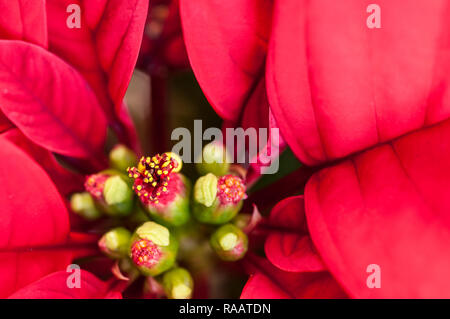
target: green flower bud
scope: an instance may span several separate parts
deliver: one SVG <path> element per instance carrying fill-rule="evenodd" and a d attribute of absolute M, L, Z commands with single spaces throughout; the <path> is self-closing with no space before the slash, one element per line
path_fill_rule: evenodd
<path fill-rule="evenodd" d="M 96 207 L 95 202 L 91 195 L 87 191 L 82 193 L 77 193 L 72 195 L 70 199 L 70 204 L 72 211 L 79 215 L 88 220 L 96 220 L 102 216 L 101 211 Z"/>
<path fill-rule="evenodd" d="M 96 205 L 107 215 L 120 217 L 129 215 L 132 211 L 134 207 L 134 197 L 132 189 L 132 181 L 122 174 L 114 170 L 106 170 L 99 173 L 88 176 L 85 183 L 85 188 L 95 200 Z"/>
<path fill-rule="evenodd" d="M 128 180 L 124 177 L 119 175 L 111 176 L 105 181 L 103 192 L 103 197 L 108 207 L 108 211 L 113 213 L 111 215 L 126 215 L 130 214 L 134 206 L 134 197 L 132 189 L 130 184 Z"/>
<path fill-rule="evenodd" d="M 205 206 L 206 207 L 211 207 L 215 201 L 217 197 L 217 187 L 218 179 L 214 174 L 210 173 L 206 175 L 201 177 L 197 181 L 194 186 L 194 198 L 196 202 Z"/>
<path fill-rule="evenodd" d="M 130 149 L 124 145 L 119 144 L 112 149 L 109 154 L 109 159 L 110 167 L 116 169 L 121 172 L 126 172 L 127 168 L 136 165 L 137 161 L 137 157 L 135 153 Z"/>
<path fill-rule="evenodd" d="M 192 298 L 193 288 L 194 283 L 191 275 L 186 269 L 178 267 L 168 271 L 164 274 L 163 279 L 163 286 L 166 294 L 169 299 L 188 299 Z"/>
<path fill-rule="evenodd" d="M 178 247 L 178 242 L 174 236 L 170 232 L 167 228 L 154 222 L 146 222 L 138 228 L 133 235 L 130 242 L 129 255 L 141 273 L 147 276 L 156 276 L 171 268 L 175 263 Z"/>
<path fill-rule="evenodd" d="M 238 177 L 230 175 L 226 175 L 219 178 L 210 173 L 205 176 L 199 178 L 194 186 L 194 198 L 193 213 L 197 220 L 203 223 L 214 224 L 221 224 L 226 223 L 235 217 L 241 208 L 245 197 L 245 187 L 241 179 Z"/>
<path fill-rule="evenodd" d="M 213 142 L 206 145 L 203 149 L 202 156 L 197 162 L 196 166 L 198 171 L 201 175 L 205 175 L 211 173 L 218 176 L 225 175 L 228 171 L 230 164 L 231 160 L 229 155 L 226 150 L 225 146 L 219 142 Z"/>
<path fill-rule="evenodd" d="M 246 234 L 239 228 L 232 224 L 227 224 L 222 226 L 215 231 L 211 237 L 210 242 L 212 247 L 217 254 L 220 258 L 226 261 L 235 261 L 240 259 L 244 257 L 247 251 L 248 247 L 248 239 Z"/>
<path fill-rule="evenodd" d="M 100 250 L 108 256 L 115 259 L 119 259 L 127 256 L 131 237 L 131 233 L 126 229 L 122 227 L 118 227 L 111 230 L 104 234 L 98 243 Z"/>

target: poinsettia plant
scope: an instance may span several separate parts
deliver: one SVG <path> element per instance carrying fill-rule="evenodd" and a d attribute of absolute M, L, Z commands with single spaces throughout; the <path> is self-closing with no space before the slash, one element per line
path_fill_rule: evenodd
<path fill-rule="evenodd" d="M 448 220 L 450 179 L 448 84 L 446 1 L 377 1 L 382 12 L 382 28 L 374 29 L 366 27 L 367 4 L 360 1 L 246 0 L 154 0 L 0 0 L 0 159 L 0 298 L 305 298 L 421 298 L 450 296 L 447 272 L 450 265 Z M 223 128 L 265 128 L 269 132 L 254 158 L 246 163 L 229 163 L 234 151 L 215 141 L 203 147 L 201 160 L 194 165 L 183 161 L 184 157 L 170 149 L 170 126 L 176 126 L 174 107 L 182 110 L 190 122 L 196 118 L 184 104 L 175 105 L 170 101 L 188 99 L 173 90 L 172 75 L 182 72 L 193 73 L 210 105 L 222 119 Z M 137 110 L 123 101 L 134 73 L 144 74 L 150 105 Z M 280 160 L 279 173 L 265 176 L 263 158 Z"/>
<path fill-rule="evenodd" d="M 181 1 L 181 17 L 187 49 L 193 69 L 201 86 L 214 108 L 227 120 L 238 126 L 252 121 L 254 126 L 274 125 L 280 129 L 283 138 L 301 162 L 312 167 L 314 172 L 304 185 L 304 197 L 287 199 L 276 206 L 271 216 L 281 226 L 279 235 L 270 235 L 266 243 L 266 254 L 272 265 L 290 275 L 328 270 L 350 297 L 404 298 L 449 297 L 447 269 L 450 263 L 448 217 L 449 168 L 446 135 L 449 127 L 448 88 L 449 79 L 448 64 L 447 5 L 445 1 L 377 1 L 376 5 L 381 12 L 381 28 L 369 28 L 365 21 L 369 16 L 368 3 L 361 1 L 248 0 L 244 1 Z M 272 277 L 263 269 L 257 269 L 244 290 L 246 297 L 282 296 L 298 297 L 300 290 Z M 381 284 L 374 288 L 368 281 L 372 265 L 377 265 L 381 275 Z M 258 121 L 258 117 L 252 116 L 256 112 L 265 112 L 266 122 Z M 275 120 L 267 123 L 267 116 Z"/>

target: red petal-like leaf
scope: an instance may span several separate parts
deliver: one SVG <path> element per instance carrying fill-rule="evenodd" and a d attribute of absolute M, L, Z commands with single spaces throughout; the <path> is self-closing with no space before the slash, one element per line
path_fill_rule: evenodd
<path fill-rule="evenodd" d="M 244 203 L 244 211 L 248 211 L 251 210 L 251 203 L 257 203 L 260 210 L 263 211 L 272 209 L 278 202 L 284 199 L 288 196 L 298 194 L 299 190 L 303 189 L 309 179 L 316 170 L 317 172 L 317 168 L 311 168 L 303 166 L 298 169 L 267 186 L 254 192 L 250 193 L 249 198 Z"/>
<path fill-rule="evenodd" d="M 94 94 L 80 75 L 73 69 L 57 57 L 37 46 L 19 41 L 0 40 L 0 84 L 2 88 L 0 92 L 0 108 L 9 119 L 29 138 L 38 145 L 60 154 L 77 157 L 95 157 L 102 153 L 106 132 L 106 121 Z"/>
<path fill-rule="evenodd" d="M 308 232 L 305 217 L 303 196 L 288 197 L 276 205 L 271 212 L 270 217 L 270 225 L 273 229 L 267 238 L 265 245 L 265 250 L 268 260 L 277 267 L 283 270 L 292 272 L 311 271 L 322 271 L 326 269 L 312 242 Z"/>
<path fill-rule="evenodd" d="M 251 276 L 248 281 L 244 287 L 240 298 L 243 299 L 288 299 L 292 298 L 288 293 L 284 291 L 282 287 L 279 286 L 262 273 L 257 273 Z"/>
<path fill-rule="evenodd" d="M 58 269 L 69 262 L 65 255 L 48 248 L 64 244 L 69 233 L 68 214 L 64 203 L 53 184 L 47 175 L 29 156 L 12 144 L 4 139 L 0 139 L 0 208 L 0 296 L 4 297 L 18 288 L 30 283 L 47 274 Z"/>
<path fill-rule="evenodd" d="M 224 1 L 216 0 L 199 0 L 195 1 L 185 0 L 180 0 L 180 6 L 182 23 L 186 45 L 190 61 L 197 79 L 205 94 L 212 105 L 220 116 L 227 120 L 237 121 L 247 101 L 260 80 L 264 77 L 265 58 L 270 30 L 272 1 L 268 0 L 251 0 L 247 1 L 237 0 Z"/>
<path fill-rule="evenodd" d="M 242 291 L 241 298 L 246 299 L 281 299 L 294 298 L 298 299 L 303 298 L 345 298 L 346 295 L 328 272 L 315 272 L 311 273 L 305 272 L 295 273 L 282 271 L 271 265 L 268 261 L 250 254 L 246 259 L 247 267 L 252 275 Z"/>
<path fill-rule="evenodd" d="M 18 146 L 37 162 L 48 174 L 59 191 L 63 195 L 67 195 L 73 192 L 83 189 L 83 185 L 85 178 L 84 176 L 76 173 L 62 166 L 56 159 L 54 155 L 50 152 L 34 143 L 26 137 L 17 129 L 12 129 L 0 135 L 0 139 L 4 138 Z"/>
<path fill-rule="evenodd" d="M 86 0 L 83 3 L 83 9 L 86 10 L 86 19 L 91 29 L 95 31 L 95 35 L 96 45 L 100 63 L 102 67 L 108 74 L 108 89 L 113 101 L 118 108 L 121 104 L 133 72 L 138 55 L 142 39 L 147 14 L 148 4 L 148 0 L 122 0 L 108 1 L 102 11 L 92 5 L 92 1 Z"/>
<path fill-rule="evenodd" d="M 74 287 L 70 289 L 67 284 L 68 277 L 73 273 L 64 271 L 53 273 L 36 282 L 29 285 L 13 294 L 9 299 L 101 299 L 105 298 L 110 299 L 121 299 L 121 292 L 109 291 L 108 285 L 87 271 L 81 270 L 80 273 L 80 288 Z"/>
<path fill-rule="evenodd" d="M 3 132 L 13 127 L 15 126 L 5 117 L 5 116 L 1 111 L 0 113 L 0 132 Z"/>
<path fill-rule="evenodd" d="M 127 125 L 128 115 L 122 110 L 123 106 L 122 101 L 131 78 L 138 55 L 147 14 L 148 0 L 120 0 L 104 1 L 76 0 L 47 0 L 47 9 L 49 24 L 49 49 L 73 65 L 86 79 L 96 93 L 100 103 L 114 129 L 121 129 L 114 126 L 118 120 L 123 123 L 122 129 L 126 129 L 129 137 L 135 138 L 135 132 Z M 69 16 L 65 9 L 71 4 L 78 4 L 81 8 L 81 28 L 70 29 L 66 27 L 66 21 Z"/>
<path fill-rule="evenodd" d="M 8 39 L 21 40 L 32 43 L 47 48 L 48 42 L 47 27 L 45 7 L 45 0 L 0 0 L 0 12 L 2 13 L 0 16 L 0 39 Z M 0 112 L 0 132 L 12 127 L 13 127 L 12 123 Z"/>
<path fill-rule="evenodd" d="M 272 130 L 278 130 L 277 124 L 269 107 L 266 92 L 266 88 L 264 78 L 262 77 L 250 95 L 248 100 L 243 108 L 241 117 L 238 122 L 232 124 L 236 127 L 241 127 L 245 130 L 250 129 L 256 129 L 258 135 L 257 140 L 246 144 L 244 149 L 239 150 L 248 152 L 250 143 L 254 143 L 257 147 L 258 154 L 250 159 L 250 166 L 246 178 L 246 182 L 248 186 L 254 183 L 260 176 L 280 154 L 284 149 L 286 144 L 279 133 Z M 261 129 L 267 130 L 267 140 L 262 140 Z M 251 157 L 253 154 L 249 154 Z"/>
<path fill-rule="evenodd" d="M 447 15 L 450 4 L 445 0 L 430 1 L 426 0 L 397 1 L 381 0 L 375 3 L 381 7 L 381 29 L 371 29 L 366 26 L 368 1 L 305 0 L 278 0 L 274 6 L 273 25 L 267 60 L 267 88 L 270 104 L 283 136 L 296 154 L 304 163 L 314 164 L 342 157 L 392 139 L 422 127 L 444 120 L 450 116 L 450 25 Z"/>
<path fill-rule="evenodd" d="M 45 7 L 45 0 L 0 0 L 0 39 L 22 40 L 28 42 L 47 48 L 48 41 L 46 16 Z"/>
<path fill-rule="evenodd" d="M 321 256 L 332 274 L 354 297 L 409 298 L 450 298 L 450 213 L 450 120 L 438 125 L 410 134 L 386 145 L 382 145 L 323 170 L 312 177 L 305 189 L 306 213 L 311 236 Z M 373 263 L 380 267 L 380 288 L 374 288 L 366 282 L 374 283 L 378 273 L 367 267 Z"/>

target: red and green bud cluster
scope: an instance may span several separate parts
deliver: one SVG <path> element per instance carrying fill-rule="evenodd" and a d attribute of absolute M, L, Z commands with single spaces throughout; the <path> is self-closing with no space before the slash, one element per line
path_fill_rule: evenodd
<path fill-rule="evenodd" d="M 133 189 L 148 212 L 150 216 L 159 222 L 171 226 L 179 226 L 185 224 L 189 219 L 189 184 L 186 178 L 179 172 L 182 166 L 182 162 L 180 158 L 172 153 L 166 153 L 150 157 L 142 157 L 136 167 L 128 168 L 129 177 L 134 179 Z"/>
<path fill-rule="evenodd" d="M 231 222 L 236 217 L 243 205 L 243 201 L 246 197 L 246 188 L 243 179 L 228 172 L 230 167 L 225 159 L 227 159 L 227 153 L 223 145 L 212 142 L 206 146 L 203 151 L 203 156 L 207 163 L 201 163 L 198 165 L 199 173 L 208 172 L 197 180 L 194 187 L 193 214 L 199 222 L 207 224 L 220 225 Z M 222 260 L 229 261 L 234 261 L 243 257 L 247 251 L 248 243 L 247 235 L 237 227 L 232 224 L 226 224 L 216 230 L 210 239 L 210 243 L 213 249 Z M 222 174 L 220 176 L 216 175 L 218 171 Z"/>
<path fill-rule="evenodd" d="M 129 165 L 135 165 L 137 161 L 135 153 L 124 145 L 117 145 L 111 151 L 109 155 L 110 168 L 94 174 L 87 176 L 84 184 L 85 192 L 73 194 L 70 199 L 72 211 L 84 218 L 88 220 L 95 220 L 102 217 L 127 217 L 134 214 L 136 206 L 135 203 L 135 197 L 131 188 L 134 182 L 125 175 L 126 169 Z"/>
<path fill-rule="evenodd" d="M 214 144 L 206 147 L 203 153 L 208 165 L 198 166 L 204 174 L 195 183 L 192 202 L 190 198 L 191 183 L 180 171 L 182 167 L 182 161 L 176 154 L 170 153 L 157 154 L 151 157 L 143 157 L 138 160 L 134 152 L 122 145 L 114 147 L 109 155 L 110 168 L 86 177 L 84 192 L 72 195 L 71 202 L 72 210 L 88 220 L 94 220 L 104 216 L 105 222 L 99 223 L 99 227 L 116 226 L 104 232 L 98 243 L 99 248 L 105 255 L 117 261 L 111 272 L 119 278 L 136 278 L 140 275 L 147 276 L 147 280 L 157 284 L 164 295 L 173 299 L 184 299 L 193 297 L 194 280 L 188 269 L 178 267 L 177 258 L 184 264 L 189 262 L 186 257 L 187 251 L 207 252 L 206 256 L 211 256 L 210 245 L 220 258 L 226 261 L 234 261 L 243 257 L 247 251 L 248 241 L 246 234 L 231 223 L 239 212 L 246 197 L 246 187 L 242 178 L 229 172 L 229 163 L 222 163 L 222 158 L 226 157 L 226 152 L 222 145 Z M 213 225 L 222 225 L 211 234 L 211 227 L 198 222 Z M 190 220 L 191 210 L 196 219 Z M 107 217 L 114 217 L 114 221 L 108 221 Z M 199 246 L 193 250 L 192 243 Z M 187 233 L 190 237 L 190 241 L 185 238 Z M 196 269 L 194 264 L 189 268 Z M 179 246 L 180 239 L 183 245 Z"/>
<path fill-rule="evenodd" d="M 87 176 L 84 184 L 85 192 L 73 194 L 71 198 L 71 207 L 73 211 L 88 220 L 94 220 L 104 216 L 124 217 L 129 215 L 133 212 L 135 201 L 131 188 L 132 182 L 128 177 L 121 172 L 112 168 Z"/>

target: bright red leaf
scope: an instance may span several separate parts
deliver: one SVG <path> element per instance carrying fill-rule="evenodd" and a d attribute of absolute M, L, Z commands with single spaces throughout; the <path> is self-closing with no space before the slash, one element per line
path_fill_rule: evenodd
<path fill-rule="evenodd" d="M 34 143 L 23 135 L 18 129 L 12 129 L 0 135 L 0 139 L 5 139 L 11 142 L 23 150 L 39 164 L 48 174 L 59 191 L 63 195 L 67 195 L 83 188 L 85 177 L 82 175 L 63 167 L 56 159 L 52 153 Z"/>
<path fill-rule="evenodd" d="M 199 0 L 195 1 L 185 0 L 180 0 L 180 9 L 185 41 L 190 61 L 197 79 L 205 94 L 219 115 L 227 120 L 237 121 L 253 91 L 264 76 L 265 57 L 270 29 L 272 0 L 250 0 L 246 1 L 238 0 L 225 1 L 215 0 Z"/>
<path fill-rule="evenodd" d="M 309 235 L 305 217 L 304 204 L 303 196 L 296 196 L 287 198 L 277 204 L 270 213 L 269 228 L 271 231 L 266 240 L 265 247 L 266 256 L 272 264 L 283 270 L 293 272 L 326 270 L 324 265 L 313 244 Z"/>
<path fill-rule="evenodd" d="M 67 255 L 51 249 L 66 242 L 69 232 L 68 214 L 63 201 L 47 174 L 26 154 L 5 139 L 0 139 L 0 205 L 1 209 L 0 228 L 0 296 L 5 297 L 18 288 L 30 283 L 47 274 L 63 267 L 70 261 Z"/>
<path fill-rule="evenodd" d="M 108 285 L 87 271 L 81 270 L 80 275 L 80 288 L 69 288 L 67 284 L 67 279 L 72 273 L 64 271 L 53 273 L 26 287 L 18 291 L 9 298 L 12 299 L 105 299 L 121 299 L 121 292 L 109 291 Z"/>
<path fill-rule="evenodd" d="M 286 272 L 276 268 L 266 260 L 256 256 L 251 255 L 246 258 L 247 267 L 252 275 L 242 291 L 241 299 L 284 299 L 295 298 L 299 299 L 318 298 L 345 298 L 346 295 L 328 272 L 297 272 L 299 273 Z"/>
<path fill-rule="evenodd" d="M 376 3 L 382 8 L 382 29 L 369 29 L 366 24 L 368 2 L 355 0 L 347 1 L 323 0 L 314 1 L 300 0 L 275 0 L 271 38 L 267 60 L 267 88 L 270 104 L 282 133 L 288 144 L 304 163 L 314 164 L 342 157 L 392 139 L 422 127 L 444 120 L 450 116 L 450 26 L 447 16 L 449 3 L 445 0 L 430 1 L 426 0 L 397 1 L 381 0 Z"/>
<path fill-rule="evenodd" d="M 0 113 L 0 132 L 6 131 L 14 126 L 5 116 L 1 111 Z"/>
<path fill-rule="evenodd" d="M 99 101 L 113 128 L 120 134 L 128 135 L 128 139 L 136 139 L 134 128 L 129 123 L 129 116 L 125 110 L 122 101 L 131 78 L 138 55 L 147 14 L 148 0 L 116 0 L 108 1 L 70 0 L 47 0 L 47 6 L 49 37 L 49 49 L 68 62 L 73 66 L 83 75 L 95 92 Z M 66 11 L 67 5 L 76 4 L 81 7 L 81 28 L 70 29 L 66 27 L 66 21 L 69 15 Z M 120 127 L 116 126 L 120 123 Z"/>
<path fill-rule="evenodd" d="M 0 39 L 22 40 L 28 42 L 47 48 L 48 43 L 46 15 L 45 10 L 45 0 L 0 0 L 0 11 L 2 13 L 0 17 Z M 12 127 L 12 123 L 0 112 L 0 132 Z"/>
<path fill-rule="evenodd" d="M 45 0 L 0 0 L 0 39 L 22 40 L 28 42 L 33 43 L 42 47 L 47 48 L 48 41 L 46 17 L 45 6 Z"/>
<path fill-rule="evenodd" d="M 75 70 L 58 58 L 37 46 L 19 41 L 0 40 L 0 82 L 2 88 L 0 92 L 0 108 L 9 119 L 29 138 L 37 144 L 51 151 L 69 156 L 101 158 L 106 132 L 106 121 L 94 94 L 86 84 L 84 80 Z"/>
<path fill-rule="evenodd" d="M 398 139 L 388 144 L 376 147 L 319 172 L 310 179 L 305 190 L 306 214 L 311 236 L 327 267 L 334 276 L 349 292 L 353 297 L 366 298 L 450 298 L 450 253 L 448 248 L 450 244 L 450 194 L 450 120 Z M 372 264 L 379 265 L 381 270 L 381 288 L 369 288 L 366 281 L 371 273 L 366 273 L 367 267 Z"/>

